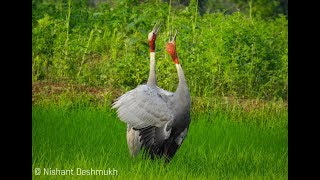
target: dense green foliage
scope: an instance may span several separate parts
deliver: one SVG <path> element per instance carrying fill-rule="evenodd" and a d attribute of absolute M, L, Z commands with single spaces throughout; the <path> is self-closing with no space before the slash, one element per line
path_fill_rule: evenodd
<path fill-rule="evenodd" d="M 86 1 L 38 1 L 34 0 L 32 6 L 32 74 L 33 82 L 40 81 L 60 81 L 97 86 L 111 87 L 125 91 L 147 81 L 149 65 L 149 50 L 147 40 L 147 35 L 157 21 L 162 23 L 156 44 L 157 73 L 159 86 L 170 91 L 174 91 L 177 85 L 177 77 L 175 68 L 164 48 L 168 38 L 168 34 L 171 27 L 178 30 L 177 43 L 178 54 L 185 72 L 192 97 L 230 96 L 243 98 L 286 99 L 288 88 L 287 78 L 288 48 L 288 31 L 287 19 L 283 16 L 278 16 L 271 19 L 265 19 L 258 15 L 254 16 L 237 12 L 231 14 L 217 13 L 205 13 L 200 17 L 195 1 L 190 2 L 189 6 L 176 8 L 160 1 L 130 4 L 130 0 L 112 4 L 105 3 L 95 8 L 88 6 Z"/>
<path fill-rule="evenodd" d="M 180 0 L 178 1 L 171 1 L 173 6 L 189 5 L 191 3 L 197 2 L 200 14 L 208 13 L 213 12 L 219 12 L 232 13 L 237 11 L 254 16 L 262 16 L 266 18 L 271 18 L 276 16 L 280 14 L 288 15 L 288 0 Z M 165 2 L 170 2 L 170 0 L 161 0 Z M 140 0 L 132 0 L 138 2 Z M 95 1 L 91 0 L 89 1 Z"/>
<path fill-rule="evenodd" d="M 83 108 L 67 109 L 63 106 L 50 106 L 34 106 L 32 110 L 32 145 L 32 159 L 33 179 L 102 179 L 111 178 L 110 176 L 76 175 L 76 168 L 87 169 L 116 169 L 118 173 L 115 178 L 126 179 L 223 179 L 288 179 L 288 147 L 287 114 L 285 110 L 271 116 L 266 116 L 267 111 L 263 110 L 246 114 L 232 113 L 216 110 L 206 114 L 193 116 L 188 135 L 174 158 L 168 165 L 161 160 L 153 161 L 149 159 L 143 159 L 141 155 L 134 159 L 129 156 L 126 141 L 126 125 L 118 120 L 114 112 L 104 108 L 89 107 Z M 74 176 L 68 175 L 43 175 L 43 168 L 62 169 L 74 169 Z M 35 168 L 41 168 L 42 175 L 38 176 L 34 173 Z"/>

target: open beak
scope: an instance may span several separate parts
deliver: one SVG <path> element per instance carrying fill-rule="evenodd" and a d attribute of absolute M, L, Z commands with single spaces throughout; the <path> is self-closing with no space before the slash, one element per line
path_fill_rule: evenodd
<path fill-rule="evenodd" d="M 160 23 L 161 24 L 157 25 L 159 23 L 156 23 L 153 29 L 153 33 L 157 35 L 158 32 L 162 24 Z"/>
<path fill-rule="evenodd" d="M 169 33 L 169 42 L 175 43 L 176 39 L 177 31 L 177 29 L 173 37 L 172 36 L 172 27 Z"/>

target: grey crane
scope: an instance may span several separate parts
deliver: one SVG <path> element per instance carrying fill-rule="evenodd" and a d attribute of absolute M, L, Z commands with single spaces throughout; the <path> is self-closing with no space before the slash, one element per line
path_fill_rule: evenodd
<path fill-rule="evenodd" d="M 157 86 L 156 76 L 155 65 L 155 43 L 158 31 L 160 27 L 161 26 L 156 24 L 153 29 L 148 35 L 148 41 L 150 49 L 150 66 L 149 77 L 147 83 L 148 86 Z M 129 124 L 127 124 L 127 142 L 130 154 L 134 157 L 138 154 L 141 148 L 142 143 L 140 140 L 139 131 L 133 129 L 133 126 Z"/>
<path fill-rule="evenodd" d="M 175 92 L 169 92 L 158 87 L 156 83 L 155 70 L 155 63 L 152 59 L 151 50 L 150 38 L 149 37 L 150 53 L 150 72 L 148 82 L 143 85 L 139 85 L 134 89 L 129 91 L 121 96 L 114 102 L 113 107 L 117 109 L 117 113 L 120 120 L 128 124 L 128 131 L 127 136 L 132 134 L 131 139 L 133 147 L 129 147 L 132 155 L 136 155 L 143 147 L 153 160 L 154 157 L 165 157 L 167 163 L 170 161 L 180 147 L 188 132 L 190 121 L 190 111 L 191 103 L 189 90 L 186 81 L 183 70 L 179 62 L 179 59 L 177 55 L 175 42 L 177 33 L 172 37 L 172 33 L 170 32 L 169 42 L 167 43 L 166 48 L 176 66 L 179 80 L 178 86 Z M 151 39 L 155 40 L 155 36 L 153 34 Z"/>

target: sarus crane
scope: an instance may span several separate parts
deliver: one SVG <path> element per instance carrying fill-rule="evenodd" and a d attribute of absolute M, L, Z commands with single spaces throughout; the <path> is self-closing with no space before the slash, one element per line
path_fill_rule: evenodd
<path fill-rule="evenodd" d="M 135 89 L 129 91 L 118 98 L 116 100 L 111 107 L 117 109 L 117 114 L 120 120 L 127 123 L 127 141 L 130 152 L 132 156 L 136 156 L 140 151 L 141 149 L 145 149 L 147 154 L 153 159 L 156 157 L 164 157 L 167 163 L 172 159 L 183 142 L 188 132 L 191 119 L 190 118 L 190 111 L 191 105 L 190 94 L 184 73 L 179 61 L 176 48 L 176 39 L 177 31 L 172 38 L 172 33 L 170 30 L 169 41 L 166 45 L 166 50 L 171 57 L 176 67 L 179 81 L 178 86 L 175 92 L 169 92 L 157 86 L 155 66 L 155 43 L 159 26 L 155 25 L 152 31 L 148 34 L 148 38 L 150 49 L 150 68 L 149 77 L 147 83 L 142 85 L 138 85 Z"/>

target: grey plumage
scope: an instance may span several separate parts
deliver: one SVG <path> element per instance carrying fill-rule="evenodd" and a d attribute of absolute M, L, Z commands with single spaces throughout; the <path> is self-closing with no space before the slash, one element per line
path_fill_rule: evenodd
<path fill-rule="evenodd" d="M 128 123 L 127 125 L 127 142 L 129 149 L 130 154 L 134 157 L 137 156 L 140 151 L 142 144 L 140 140 L 141 139 L 139 135 L 139 131 L 134 130 Z"/>
<path fill-rule="evenodd" d="M 183 71 L 180 64 L 176 64 L 179 80 L 178 86 L 175 92 L 170 92 L 158 87 L 156 81 L 154 54 L 150 59 L 150 72 L 147 84 L 139 85 L 134 89 L 129 91 L 118 98 L 113 104 L 112 108 L 117 109 L 117 113 L 120 120 L 128 124 L 127 135 L 128 146 L 132 155 L 136 156 L 140 149 L 144 148 L 152 158 L 156 156 L 162 157 L 163 155 L 169 162 L 181 145 L 188 132 L 190 121 L 190 95 Z"/>
<path fill-rule="evenodd" d="M 143 85 L 139 85 L 134 89 L 128 92 L 123 95 L 114 103 L 113 108 L 118 108 L 117 112 L 119 117 L 121 121 L 125 122 L 131 125 L 133 128 L 138 129 L 144 128 L 148 126 L 153 126 L 160 127 L 173 120 L 173 113 L 167 103 L 161 96 L 167 96 L 160 93 L 157 86 L 153 86 Z"/>

